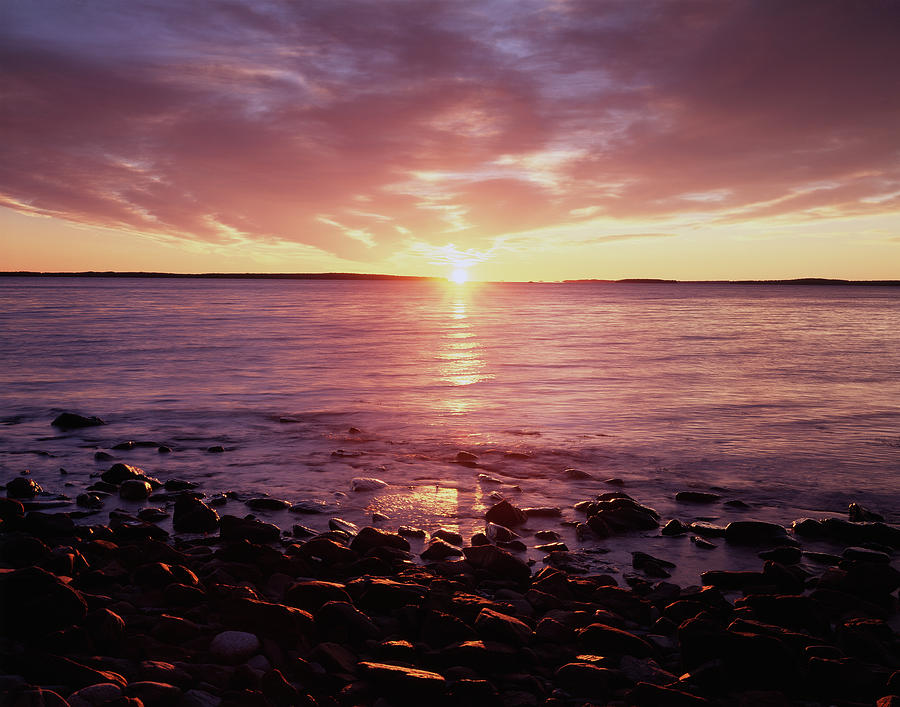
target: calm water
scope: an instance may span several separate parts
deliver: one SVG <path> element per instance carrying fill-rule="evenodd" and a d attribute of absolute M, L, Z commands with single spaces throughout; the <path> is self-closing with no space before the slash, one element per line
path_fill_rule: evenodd
<path fill-rule="evenodd" d="M 798 515 L 845 511 L 849 500 L 860 501 L 897 521 L 900 507 L 900 291 L 891 288 L 843 287 L 579 284 L 452 285 L 411 282 L 0 279 L 0 482 L 26 469 L 48 490 L 73 496 L 111 463 L 94 463 L 93 453 L 124 440 L 155 440 L 175 449 L 169 456 L 147 449 L 113 453 L 161 478 L 178 477 L 200 481 L 208 494 L 229 490 L 328 501 L 330 514 L 360 520 L 373 510 L 426 527 L 476 526 L 493 490 L 517 498 L 520 505 L 569 505 L 609 486 L 563 479 L 567 466 L 626 481 L 626 491 L 668 515 L 728 518 L 722 507 L 683 509 L 670 500 L 676 490 L 713 488 L 754 505 L 753 515 L 788 522 Z M 100 416 L 110 425 L 60 435 L 48 423 L 62 409 Z M 391 484 L 380 492 L 352 493 L 350 479 L 373 475 Z M 460 448 L 479 454 L 482 470 L 450 463 Z M 328 516 L 271 515 L 277 523 L 323 524 Z M 478 482 L 477 473 L 491 473 L 502 485 Z M 205 452 L 217 443 L 227 447 L 224 455 Z"/>

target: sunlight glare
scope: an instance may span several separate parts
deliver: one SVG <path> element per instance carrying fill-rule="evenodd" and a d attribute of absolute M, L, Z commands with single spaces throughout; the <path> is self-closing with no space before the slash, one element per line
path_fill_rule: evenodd
<path fill-rule="evenodd" d="M 465 283 L 468 279 L 468 274 L 466 269 L 462 268 L 457 268 L 453 270 L 450 278 L 454 283 L 461 284 Z"/>

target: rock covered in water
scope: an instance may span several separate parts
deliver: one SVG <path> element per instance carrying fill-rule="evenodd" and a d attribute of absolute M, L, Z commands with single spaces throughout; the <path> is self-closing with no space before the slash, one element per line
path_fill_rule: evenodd
<path fill-rule="evenodd" d="M 509 528 L 525 524 L 529 518 L 522 510 L 505 500 L 504 499 L 490 508 L 485 515 L 485 519 L 492 523 Z"/>
<path fill-rule="evenodd" d="M 372 477 L 356 477 L 351 480 L 351 489 L 356 492 L 363 492 L 377 490 L 388 486 L 387 483 L 380 479 Z"/>
<path fill-rule="evenodd" d="M 43 491 L 42 487 L 32 479 L 20 476 L 7 483 L 6 490 L 8 497 L 13 498 L 32 498 Z"/>
<path fill-rule="evenodd" d="M 84 416 L 76 413 L 68 412 L 63 412 L 52 421 L 51 425 L 63 430 L 68 430 L 105 425 L 106 423 L 98 417 L 94 416 Z"/>

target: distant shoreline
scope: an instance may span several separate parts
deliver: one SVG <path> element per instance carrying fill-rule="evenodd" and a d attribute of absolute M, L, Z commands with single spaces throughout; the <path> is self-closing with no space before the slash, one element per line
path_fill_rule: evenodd
<path fill-rule="evenodd" d="M 0 273 L 0 277 L 92 278 L 161 278 L 178 279 L 309 280 L 402 281 L 447 281 L 441 277 L 356 273 L 186 273 L 98 271 L 64 272 L 6 271 Z M 850 280 L 834 278 L 804 278 L 761 280 L 683 280 L 648 278 L 627 278 L 618 280 L 596 279 L 570 279 L 558 281 L 491 281 L 500 284 L 645 284 L 772 285 L 838 286 L 865 286 L 900 287 L 900 280 Z"/>

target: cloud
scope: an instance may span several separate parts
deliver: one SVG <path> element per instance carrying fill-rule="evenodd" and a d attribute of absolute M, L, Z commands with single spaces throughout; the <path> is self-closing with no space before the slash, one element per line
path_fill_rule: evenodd
<path fill-rule="evenodd" d="M 17 210 L 174 239 L 211 243 L 299 243 L 359 262 L 381 260 L 405 249 L 411 240 L 437 248 L 452 240 L 462 251 L 487 252 L 501 236 L 556 227 L 562 240 L 572 222 L 673 218 L 698 212 L 717 224 L 784 215 L 808 220 L 900 210 L 900 44 L 896 40 L 900 5 L 846 0 L 641 2 L 578 0 L 424 3 L 413 0 L 276 2 L 123 3 L 114 5 L 38 0 L 0 8 L 1 155 L 0 204 Z"/>

